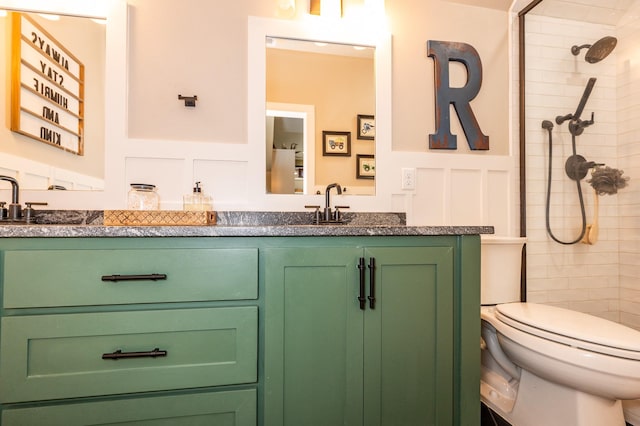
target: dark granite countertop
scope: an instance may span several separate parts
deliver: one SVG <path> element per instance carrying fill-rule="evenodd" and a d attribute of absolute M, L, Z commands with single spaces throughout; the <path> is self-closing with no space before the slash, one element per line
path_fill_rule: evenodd
<path fill-rule="evenodd" d="M 418 236 L 492 234 L 494 231 L 492 226 L 406 226 L 406 219 L 404 213 L 344 213 L 344 224 L 314 225 L 312 213 L 306 212 L 217 212 L 217 224 L 208 226 L 104 226 L 102 211 L 44 211 L 38 211 L 33 224 L 0 224 L 0 237 L 11 238 L 50 237 L 223 237 L 258 237 L 271 236 L 275 237 L 322 236 Z"/>

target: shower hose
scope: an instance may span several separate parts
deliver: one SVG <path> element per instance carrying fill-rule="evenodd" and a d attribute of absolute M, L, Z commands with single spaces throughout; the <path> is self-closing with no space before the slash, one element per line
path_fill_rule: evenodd
<path fill-rule="evenodd" d="M 574 241 L 563 241 L 556 237 L 553 233 L 550 226 L 550 203 L 551 193 L 552 171 L 553 146 L 552 141 L 552 128 L 547 128 L 548 132 L 549 144 L 548 182 L 547 184 L 546 205 L 546 230 L 551 238 L 558 243 L 566 245 L 571 245 L 580 242 L 584 236 L 586 231 L 586 216 L 583 196 L 581 188 L 580 179 L 576 179 L 576 184 L 580 205 L 582 220 L 582 226 L 580 234 Z M 572 132 L 572 147 L 573 155 L 576 155 L 576 136 Z"/>

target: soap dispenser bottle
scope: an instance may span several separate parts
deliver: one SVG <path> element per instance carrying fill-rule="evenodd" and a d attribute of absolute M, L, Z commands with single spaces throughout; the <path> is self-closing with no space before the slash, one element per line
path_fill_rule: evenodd
<path fill-rule="evenodd" d="M 192 193 L 184 196 L 183 201 L 183 206 L 184 210 L 189 211 L 212 211 L 212 200 L 210 196 L 203 193 L 200 186 L 201 182 L 196 182 Z"/>

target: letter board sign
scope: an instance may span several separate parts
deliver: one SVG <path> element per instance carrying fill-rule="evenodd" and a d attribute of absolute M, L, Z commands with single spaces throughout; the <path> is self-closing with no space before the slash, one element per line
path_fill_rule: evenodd
<path fill-rule="evenodd" d="M 37 140 L 78 155 L 83 155 L 84 141 L 83 137 L 84 119 L 84 65 L 48 32 L 31 18 L 21 13 L 12 13 L 12 69 L 11 130 Z"/>

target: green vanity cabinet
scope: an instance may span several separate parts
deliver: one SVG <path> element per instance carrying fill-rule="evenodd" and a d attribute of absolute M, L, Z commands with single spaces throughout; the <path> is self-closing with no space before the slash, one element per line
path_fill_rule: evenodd
<path fill-rule="evenodd" d="M 324 241 L 322 247 L 271 248 L 264 251 L 266 299 L 265 304 L 265 426 L 295 425 L 468 425 L 479 424 L 478 365 L 469 364 L 479 351 L 462 340 L 464 327 L 478 328 L 479 309 L 477 305 L 479 257 L 471 242 L 455 238 L 370 239 L 363 238 L 351 247 Z M 470 330 L 469 336 L 477 347 L 478 330 Z M 463 266 L 470 268 L 467 275 L 462 270 Z M 468 310 L 460 317 L 466 303 Z"/>
<path fill-rule="evenodd" d="M 230 239 L 174 238 L 43 238 L 39 239 L 0 239 L 0 280 L 2 287 L 0 314 L 0 425 L 5 426 L 85 425 L 110 424 L 256 426 L 258 419 L 258 335 L 259 331 L 258 272 L 259 249 L 249 241 L 237 245 Z"/>
<path fill-rule="evenodd" d="M 0 238 L 0 426 L 56 426 L 109 424 L 250 426 L 339 426 L 479 425 L 480 327 L 479 304 L 480 241 L 478 235 L 240 236 L 216 237 L 80 237 Z"/>

